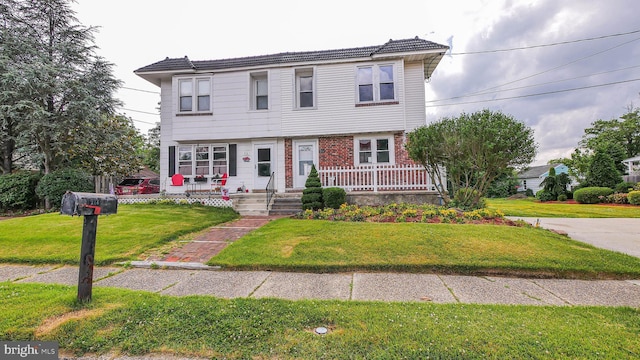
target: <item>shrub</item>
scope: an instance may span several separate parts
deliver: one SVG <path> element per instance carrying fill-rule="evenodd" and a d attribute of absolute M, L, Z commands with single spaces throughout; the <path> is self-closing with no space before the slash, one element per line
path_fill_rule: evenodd
<path fill-rule="evenodd" d="M 627 198 L 628 202 L 633 205 L 640 205 L 640 191 L 632 191 L 628 193 Z"/>
<path fill-rule="evenodd" d="M 616 193 L 609 195 L 605 198 L 607 203 L 620 204 L 628 204 L 627 193 Z"/>
<path fill-rule="evenodd" d="M 62 197 L 66 191 L 83 192 L 94 192 L 94 184 L 91 176 L 79 170 L 68 168 L 54 171 L 43 176 L 36 188 L 36 193 L 42 198 L 48 198 L 50 206 L 56 208 L 60 208 Z"/>
<path fill-rule="evenodd" d="M 0 176 L 0 210 L 25 210 L 34 209 L 36 206 L 38 201 L 35 189 L 41 176 L 39 173 L 34 173 L 23 171 Z"/>
<path fill-rule="evenodd" d="M 526 188 L 525 195 L 528 197 L 533 197 L 534 195 L 533 190 L 529 188 L 527 190 Z"/>
<path fill-rule="evenodd" d="M 606 197 L 612 194 L 613 190 L 607 187 L 587 187 L 576 190 L 574 193 L 574 198 L 578 203 L 589 204 L 594 204 L 602 202 L 606 199 Z"/>
<path fill-rule="evenodd" d="M 542 189 L 543 190 L 539 190 L 536 194 L 536 198 L 541 201 L 543 202 L 548 201 L 552 201 L 556 199 L 556 197 L 550 192 L 546 190 Z"/>
<path fill-rule="evenodd" d="M 323 208 L 323 190 L 321 184 L 315 165 L 312 165 L 311 171 L 306 181 L 305 185 L 305 189 L 303 191 L 303 196 L 301 197 L 302 205 L 303 210 L 317 210 Z"/>
<path fill-rule="evenodd" d="M 637 183 L 629 182 L 624 182 L 617 184 L 614 189 L 616 193 L 627 193 L 632 189 L 633 189 L 636 184 Z"/>
<path fill-rule="evenodd" d="M 346 192 L 343 188 L 332 187 L 330 188 L 324 188 L 322 194 L 324 202 L 324 207 L 327 208 L 338 209 L 342 204 L 346 203 Z"/>
<path fill-rule="evenodd" d="M 558 196 L 557 200 L 562 202 L 567 201 L 568 197 L 566 194 L 562 194 Z"/>
<path fill-rule="evenodd" d="M 470 210 L 481 209 L 486 207 L 486 200 L 482 198 L 480 193 L 476 190 L 469 188 L 461 188 L 456 191 L 453 200 L 448 204 L 452 207 L 459 208 L 465 210 Z M 477 197 L 478 201 L 474 201 Z"/>

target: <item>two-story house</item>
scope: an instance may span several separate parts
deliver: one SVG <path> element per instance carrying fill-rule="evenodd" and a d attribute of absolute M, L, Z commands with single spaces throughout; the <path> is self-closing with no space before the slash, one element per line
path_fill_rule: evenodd
<path fill-rule="evenodd" d="M 227 173 L 227 186 L 233 192 L 243 186 L 251 191 L 263 191 L 271 180 L 277 193 L 303 188 L 312 163 L 319 169 L 361 169 L 370 166 L 411 164 L 404 147 L 406 133 L 426 123 L 425 100 L 425 80 L 429 79 L 449 47 L 417 38 L 390 41 L 380 45 L 344 49 L 297 52 L 214 60 L 191 60 L 187 57 L 165 59 L 134 71 L 138 75 L 161 88 L 161 179 L 166 193 L 181 193 L 197 187 L 209 189 L 212 179 Z M 353 184 L 348 186 L 337 172 L 323 178 L 325 185 L 355 189 L 356 174 L 346 176 Z M 171 186 L 170 177 L 176 173 L 184 175 L 184 186 Z M 403 179 L 405 185 L 416 181 Z"/>

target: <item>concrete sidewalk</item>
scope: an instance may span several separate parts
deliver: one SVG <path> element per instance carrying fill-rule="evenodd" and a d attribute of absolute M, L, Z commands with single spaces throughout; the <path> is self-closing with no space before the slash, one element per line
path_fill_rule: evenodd
<path fill-rule="evenodd" d="M 619 281 L 603 280 L 592 281 L 553 279 L 528 279 L 497 277 L 467 276 L 424 274 L 374 273 L 350 273 L 328 274 L 291 273 L 260 271 L 211 271 L 178 269 L 168 270 L 134 268 L 100 267 L 94 269 L 94 287 L 105 286 L 147 291 L 171 296 L 204 295 L 225 298 L 278 298 L 291 300 L 312 299 L 355 301 L 408 301 L 442 303 L 548 305 L 561 306 L 584 305 L 640 307 L 640 280 Z M 0 265 L 0 281 L 50 283 L 77 286 L 78 268 L 74 266 L 57 267 L 47 266 Z"/>

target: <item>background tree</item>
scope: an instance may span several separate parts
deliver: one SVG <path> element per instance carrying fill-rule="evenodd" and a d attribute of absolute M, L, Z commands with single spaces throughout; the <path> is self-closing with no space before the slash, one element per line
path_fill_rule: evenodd
<path fill-rule="evenodd" d="M 143 164 L 153 171 L 158 172 L 160 171 L 160 123 L 158 122 L 154 127 L 149 130 L 145 138 L 144 145 L 141 151 L 142 152 Z"/>
<path fill-rule="evenodd" d="M 474 198 L 461 200 L 473 206 L 478 203 L 493 180 L 508 168 L 524 167 L 534 160 L 537 149 L 532 130 L 510 116 L 485 109 L 471 114 L 462 114 L 456 118 L 444 118 L 437 122 L 418 128 L 410 133 L 406 147 L 411 159 L 425 166 L 444 201 L 448 204 L 451 200 L 449 194 L 456 194 L 461 188 L 460 196 Z M 442 172 L 445 168 L 450 186 L 449 193 L 444 191 Z"/>
<path fill-rule="evenodd" d="M 66 156 L 70 148 L 82 145 L 83 140 L 89 138 L 90 125 L 99 121 L 103 115 L 111 115 L 119 102 L 112 96 L 120 83 L 112 75 L 112 65 L 96 55 L 93 35 L 96 29 L 79 25 L 67 0 L 17 0 L 4 2 L 0 8 L 2 19 L 2 46 L 0 52 L 3 74 L 0 83 L 0 97 L 3 101 L 1 113 L 4 130 L 0 139 L 3 159 L 11 158 L 18 147 L 34 146 L 36 151 L 32 156 L 35 161 L 39 162 L 45 174 L 70 161 Z M 15 138 L 16 128 L 24 136 Z M 74 142 L 69 142 L 69 133 L 73 133 Z M 6 163 L 2 171 L 6 171 Z"/>
<path fill-rule="evenodd" d="M 603 187 L 614 188 L 617 184 L 622 182 L 622 178 L 615 166 L 614 163 L 609 154 L 603 151 L 596 151 L 591 162 L 586 181 L 587 186 L 594 187 Z"/>
<path fill-rule="evenodd" d="M 517 174 L 515 170 L 511 168 L 507 168 L 504 172 L 496 177 L 491 183 L 485 195 L 486 197 L 493 198 L 505 198 L 516 194 L 521 181 L 517 178 Z"/>

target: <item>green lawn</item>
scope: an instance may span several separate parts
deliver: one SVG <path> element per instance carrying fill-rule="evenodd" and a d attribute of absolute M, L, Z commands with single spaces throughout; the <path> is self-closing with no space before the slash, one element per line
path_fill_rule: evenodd
<path fill-rule="evenodd" d="M 631 308 L 577 307 L 556 307 L 322 301 L 289 301 L 273 299 L 237 299 L 227 300 L 202 296 L 174 297 L 110 288 L 94 288 L 92 304 L 80 305 L 75 302 L 75 288 L 55 285 L 29 284 L 13 284 L 0 282 L 0 308 L 4 309 L 0 322 L 0 338 L 7 341 L 24 340 L 58 341 L 62 350 L 79 355 L 87 353 L 119 353 L 140 355 L 157 352 L 176 355 L 236 359 L 378 359 L 400 358 L 423 359 L 485 358 L 498 359 L 592 359 L 631 359 L 640 356 L 640 310 Z M 329 334 L 322 336 L 314 334 L 313 329 L 320 326 L 329 327 Z"/>
<path fill-rule="evenodd" d="M 145 250 L 156 247 L 181 235 L 197 231 L 236 218 L 237 214 L 229 208 L 218 208 L 202 206 L 176 205 L 119 205 L 118 214 L 98 217 L 95 257 L 97 264 L 106 264 L 134 259 Z M 0 221 L 0 262 L 29 263 L 60 263 L 75 264 L 79 263 L 83 224 L 83 218 L 50 213 L 41 215 L 17 218 Z"/>
<path fill-rule="evenodd" d="M 623 206 L 608 204 L 573 204 L 558 202 L 540 202 L 532 198 L 512 200 L 504 199 L 487 199 L 488 207 L 492 209 L 499 209 L 507 216 L 538 217 L 556 217 L 579 218 L 640 218 L 640 206 Z"/>
<path fill-rule="evenodd" d="M 640 278 L 640 259 L 590 246 L 539 228 L 490 225 L 394 223 L 372 223 L 313 220 L 281 219 L 272 222 L 235 242 L 209 261 L 209 265 L 219 265 L 230 269 L 299 271 L 316 272 L 358 271 L 389 271 L 473 274 L 497 274 L 523 276 L 538 276 L 568 278 Z"/>

